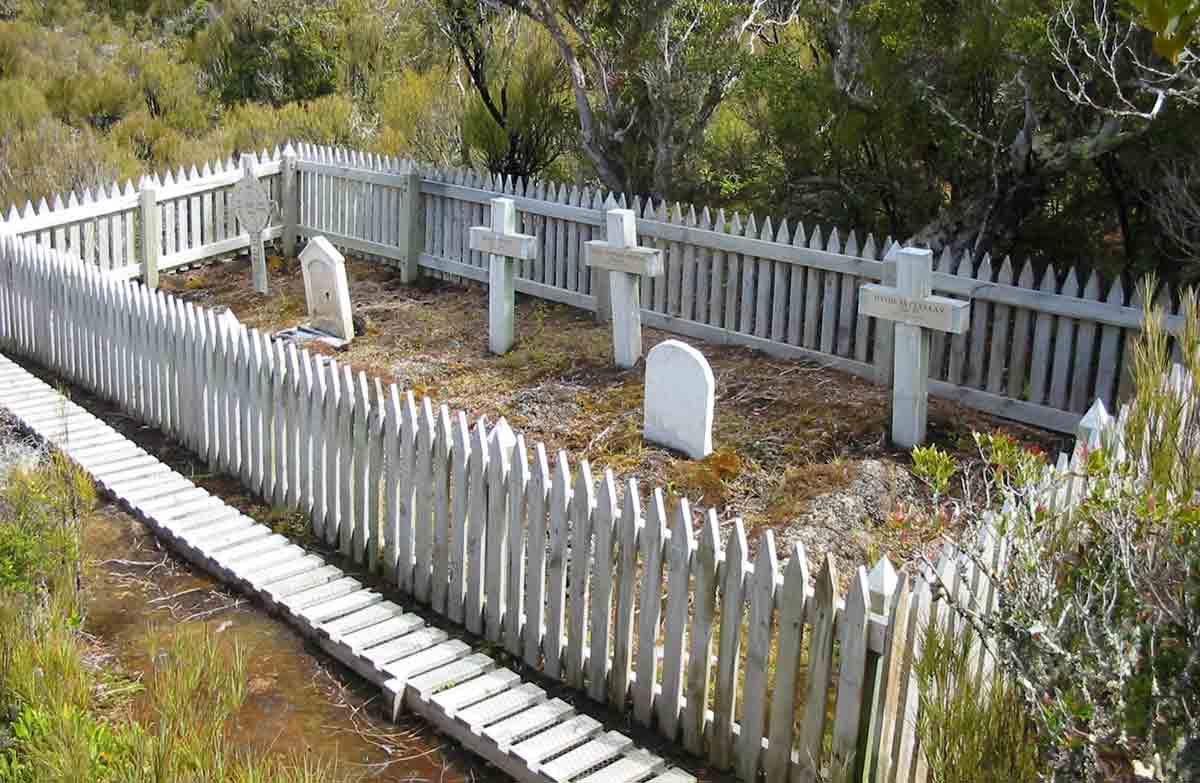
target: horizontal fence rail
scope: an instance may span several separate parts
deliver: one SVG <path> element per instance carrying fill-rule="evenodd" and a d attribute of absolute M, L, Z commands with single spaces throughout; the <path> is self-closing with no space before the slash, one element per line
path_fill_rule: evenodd
<path fill-rule="evenodd" d="M 742 780 L 807 781 L 830 779 L 922 782 L 926 775 L 915 733 L 919 696 L 913 668 L 928 623 L 960 623 L 930 580 L 895 575 L 887 561 L 848 574 L 848 590 L 828 557 L 814 576 L 802 546 L 778 554 L 770 530 L 750 542 L 739 519 L 720 527 L 715 511 L 694 512 L 685 499 L 668 507 L 663 490 L 592 473 L 587 461 L 555 455 L 499 423 L 469 418 L 289 343 L 219 320 L 213 311 L 111 275 L 40 244 L 9 237 L 0 240 L 0 348 L 40 363 L 175 438 L 273 505 L 306 514 L 316 536 L 440 614 L 501 646 L 530 666 L 616 708 Z M 987 575 L 1002 568 L 1000 548 L 989 545 L 978 561 L 944 553 L 937 577 L 978 612 L 987 613 L 997 600 Z M 978 656 L 978 676 L 985 676 L 991 664 L 985 651 Z"/>
<path fill-rule="evenodd" d="M 644 324 L 717 343 L 742 345 L 786 358 L 811 360 L 884 383 L 891 365 L 891 325 L 858 313 L 859 286 L 889 279 L 891 240 L 703 209 L 617 197 L 596 189 L 535 181 L 518 183 L 467 170 L 440 170 L 385 156 L 302 144 L 257 156 L 256 174 L 266 182 L 280 209 L 264 236 L 294 249 L 295 238 L 322 235 L 346 251 L 400 266 L 410 281 L 418 271 L 487 283 L 486 257 L 469 246 L 469 227 L 489 223 L 489 199 L 504 194 L 515 200 L 520 231 L 536 236 L 537 257 L 517 264 L 517 291 L 605 314 L 608 307 L 604 273 L 584 265 L 583 243 L 605 237 L 604 210 L 628 205 L 638 215 L 639 242 L 664 251 L 665 275 L 641 280 Z M 1126 346 L 1143 321 L 1141 291 L 1119 279 L 1107 285 L 1097 274 L 1057 276 L 1052 267 L 1038 275 L 1031 264 L 945 253 L 938 257 L 933 278 L 935 293 L 973 300 L 970 329 L 962 335 L 934 334 L 930 360 L 931 392 L 990 413 L 1063 432 L 1072 432 L 1083 411 L 1097 397 L 1112 409 L 1129 396 L 1131 381 Z M 157 266 L 165 270 L 241 250 L 250 244 L 225 203 L 230 189 L 241 173 L 232 160 L 144 179 L 138 189 L 127 183 L 11 210 L 0 231 L 31 239 L 128 278 L 144 274 L 139 194 L 153 188 L 161 237 Z M 1179 330 L 1178 304 L 1165 286 L 1154 300 L 1168 315 L 1168 329 Z"/>

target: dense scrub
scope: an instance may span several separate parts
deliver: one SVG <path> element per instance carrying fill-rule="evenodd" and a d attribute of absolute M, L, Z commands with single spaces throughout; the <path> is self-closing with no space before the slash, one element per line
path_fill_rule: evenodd
<path fill-rule="evenodd" d="M 614 189 L 686 200 L 919 241 L 965 253 L 1081 264 L 1107 272 L 1156 270 L 1172 279 L 1193 277 L 1200 252 L 1200 154 L 1194 129 L 1200 121 L 1196 2 L 1080 0 L 976 2 L 853 0 L 833 6 L 801 0 L 603 4 L 538 0 L 0 0 L 0 202 L 15 202 L 295 139 L 353 146 L 442 164 L 481 166 L 505 174 L 592 181 Z M 1113 56 L 1103 63 L 1088 55 L 1102 49 Z"/>

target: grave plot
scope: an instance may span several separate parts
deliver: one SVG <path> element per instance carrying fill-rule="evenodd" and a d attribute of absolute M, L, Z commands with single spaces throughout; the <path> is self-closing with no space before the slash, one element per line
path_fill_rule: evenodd
<path fill-rule="evenodd" d="M 746 349 L 683 338 L 707 357 L 717 381 L 712 454 L 698 461 L 643 442 L 644 360 L 629 371 L 614 367 L 611 325 L 596 323 L 590 313 L 517 296 L 514 347 L 501 357 L 488 351 L 488 292 L 484 287 L 427 279 L 407 287 L 390 268 L 352 258 L 346 262 L 358 336 L 343 352 L 308 344 L 384 381 L 493 422 L 502 416 L 530 442 L 541 440 L 551 454 L 560 449 L 590 460 L 594 471 L 607 469 L 690 500 L 694 510 L 715 507 L 723 521 L 741 514 L 753 542 L 756 529 L 773 528 L 782 547 L 802 540 L 814 562 L 828 552 L 849 569 L 884 551 L 897 561 L 907 560 L 917 549 L 932 550 L 945 530 L 915 525 L 904 516 L 905 505 L 924 489 L 910 476 L 910 456 L 888 445 L 889 391 L 846 374 L 810 363 L 780 360 Z M 272 332 L 298 325 L 306 318 L 305 289 L 297 260 L 271 258 L 271 296 L 255 295 L 247 261 L 221 264 L 163 277 L 162 287 L 204 306 L 227 305 L 245 325 Z M 1025 446 L 1056 454 L 1062 437 L 999 419 L 935 398 L 929 408 L 929 441 L 963 457 L 975 456 L 971 431 L 1004 431 Z M 645 354 L 672 335 L 648 327 L 643 334 Z"/>

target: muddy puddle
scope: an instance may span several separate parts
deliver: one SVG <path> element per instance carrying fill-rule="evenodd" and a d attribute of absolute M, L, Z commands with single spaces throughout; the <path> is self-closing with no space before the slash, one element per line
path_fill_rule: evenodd
<path fill-rule="evenodd" d="M 239 594 L 225 590 L 219 583 L 168 553 L 142 524 L 109 503 L 92 513 L 85 531 L 87 632 L 100 638 L 120 669 L 135 678 L 147 675 L 154 652 L 169 645 L 174 635 L 207 625 L 211 631 L 235 641 L 247 652 L 247 700 L 237 717 L 236 734 L 241 747 L 294 759 L 305 754 L 326 764 L 336 764 L 339 779 L 390 782 L 445 781 L 502 781 L 508 778 L 412 717 L 395 724 L 378 719 L 381 698 L 375 690 L 308 644 L 303 638 Z"/>

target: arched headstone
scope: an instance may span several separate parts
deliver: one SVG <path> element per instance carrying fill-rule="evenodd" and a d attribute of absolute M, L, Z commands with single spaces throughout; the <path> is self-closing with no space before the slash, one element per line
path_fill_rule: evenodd
<path fill-rule="evenodd" d="M 666 340 L 655 346 L 647 355 L 644 413 L 644 436 L 646 440 L 684 453 L 694 459 L 700 459 L 712 452 L 712 428 L 714 412 L 715 380 L 709 363 L 697 349 L 678 340 Z"/>
<path fill-rule="evenodd" d="M 354 331 L 344 256 L 324 237 L 316 236 L 306 245 L 299 258 L 302 266 L 310 326 L 315 329 L 326 332 L 348 342 L 354 337 Z"/>

